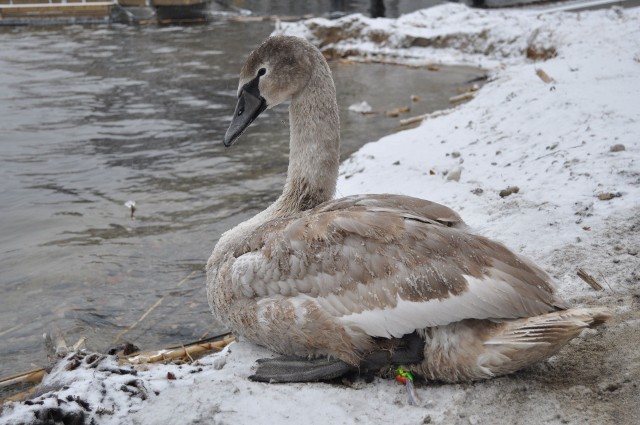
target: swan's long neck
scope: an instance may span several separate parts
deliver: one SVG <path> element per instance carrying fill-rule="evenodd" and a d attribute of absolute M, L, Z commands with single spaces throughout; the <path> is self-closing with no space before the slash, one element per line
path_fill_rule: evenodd
<path fill-rule="evenodd" d="M 283 192 L 274 205 L 276 216 L 286 216 L 312 208 L 334 197 L 339 164 L 340 142 L 339 116 L 334 85 L 328 66 L 324 63 L 319 64 L 304 90 L 292 99 L 289 111 L 290 131 L 290 151 L 287 177 Z"/>
<path fill-rule="evenodd" d="M 339 117 L 334 84 L 328 65 L 324 61 L 318 63 L 306 87 L 292 99 L 289 110 L 290 128 L 290 153 L 287 177 L 282 195 L 267 209 L 223 234 L 215 248 L 209 264 L 214 264 L 230 251 L 256 228 L 266 222 L 276 218 L 286 217 L 314 207 L 332 198 L 335 192 L 339 163 L 340 140 Z"/>

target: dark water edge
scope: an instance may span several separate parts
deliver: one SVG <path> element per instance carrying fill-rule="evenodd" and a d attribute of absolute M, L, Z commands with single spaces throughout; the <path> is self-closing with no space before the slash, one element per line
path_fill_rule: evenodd
<path fill-rule="evenodd" d="M 123 331 L 136 324 L 123 338 L 147 349 L 193 340 L 222 331 L 209 313 L 204 286 L 204 264 L 221 233 L 266 207 L 280 192 L 287 164 L 288 128 L 286 106 L 265 113 L 232 149 L 224 149 L 221 140 L 234 107 L 238 70 L 249 52 L 274 30 L 270 22 L 241 23 L 222 19 L 198 26 L 138 27 L 118 25 L 0 28 L 0 178 L 0 359 L 0 377 L 47 363 L 42 334 L 57 327 L 70 345 L 85 336 L 87 348 L 104 352 Z M 483 72 L 476 69 L 452 67 L 436 71 L 379 65 L 342 64 L 335 61 L 332 66 L 339 96 L 343 137 L 343 159 L 367 142 L 378 139 L 397 127 L 397 118 L 373 118 L 347 112 L 348 106 L 366 99 L 377 111 L 409 104 L 412 93 L 423 99 L 412 107 L 411 116 L 445 107 L 456 89 Z M 123 203 L 136 200 L 135 219 Z M 156 303 L 160 303 L 143 320 L 136 322 Z"/>

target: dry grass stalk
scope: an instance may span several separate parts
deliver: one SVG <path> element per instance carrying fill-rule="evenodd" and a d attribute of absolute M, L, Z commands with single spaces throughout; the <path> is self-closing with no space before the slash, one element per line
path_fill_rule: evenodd
<path fill-rule="evenodd" d="M 478 84 L 473 84 L 473 85 L 465 87 L 460 87 L 455 90 L 460 94 L 464 94 L 465 93 L 478 91 L 480 87 Z"/>
<path fill-rule="evenodd" d="M 78 351 L 82 345 L 86 342 L 86 337 L 82 337 L 73 345 L 72 350 L 73 351 Z"/>
<path fill-rule="evenodd" d="M 543 70 L 539 68 L 537 69 L 536 70 L 536 74 L 543 82 L 547 84 L 555 82 L 555 80 L 551 77 Z"/>
<path fill-rule="evenodd" d="M 582 269 L 578 269 L 577 272 L 578 277 L 579 277 L 588 284 L 596 291 L 600 291 L 604 290 L 603 286 L 598 283 L 593 276 L 590 275 Z"/>
<path fill-rule="evenodd" d="M 0 405 L 7 401 L 18 402 L 22 401 L 29 397 L 32 393 L 34 393 L 37 388 L 35 385 L 34 387 L 30 388 L 29 389 L 14 395 L 6 398 L 2 400 L 0 400 Z"/>
<path fill-rule="evenodd" d="M 400 126 L 405 126 L 420 122 L 426 119 L 430 118 L 434 118 L 445 115 L 451 112 L 450 108 L 449 109 L 441 110 L 430 113 L 423 114 L 405 119 L 400 120 Z"/>
<path fill-rule="evenodd" d="M 0 337 L 19 329 L 22 327 L 22 324 L 19 324 L 0 332 Z"/>
<path fill-rule="evenodd" d="M 168 295 L 168 293 L 156 301 L 138 320 L 127 328 L 122 331 L 116 336 L 112 342 L 112 344 L 116 344 L 123 336 L 132 330 L 138 325 L 154 310 L 165 300 Z M 195 269 L 186 277 L 179 282 L 175 287 L 178 288 L 192 277 L 196 273 Z"/>
<path fill-rule="evenodd" d="M 449 98 L 449 102 L 454 103 L 472 99 L 475 97 L 475 92 L 472 91 L 461 94 Z"/>
<path fill-rule="evenodd" d="M 410 111 L 410 107 L 408 106 L 399 106 L 401 107 L 397 107 L 390 110 L 385 111 L 385 115 L 391 117 L 396 117 L 403 113 L 406 113 Z"/>
<path fill-rule="evenodd" d="M 191 358 L 205 353 L 209 351 L 220 351 L 227 345 L 235 341 L 235 338 L 226 338 L 220 341 L 197 343 L 190 345 L 173 349 L 166 349 L 129 356 L 120 360 L 124 363 L 137 364 L 155 363 L 166 360 L 173 360 L 185 357 Z"/>
<path fill-rule="evenodd" d="M 41 382 L 44 376 L 45 372 L 45 368 L 39 368 L 28 371 L 1 378 L 0 379 L 0 388 L 8 387 L 9 386 L 20 383 L 37 383 Z"/>

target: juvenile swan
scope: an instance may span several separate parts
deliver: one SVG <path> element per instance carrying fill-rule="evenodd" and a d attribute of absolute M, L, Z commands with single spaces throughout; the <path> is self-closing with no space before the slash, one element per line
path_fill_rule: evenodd
<path fill-rule="evenodd" d="M 237 107 L 223 143 L 229 148 L 260 113 L 290 99 L 290 160 L 283 194 L 267 209 L 222 235 L 207 264 L 208 301 L 215 316 L 248 340 L 287 356 L 260 360 L 254 380 L 270 382 L 296 382 L 332 379 L 352 370 L 377 370 L 398 364 L 426 378 L 450 382 L 483 379 L 512 372 L 550 357 L 587 327 L 600 324 L 610 316 L 605 308 L 570 308 L 557 294 L 550 277 L 535 265 L 496 242 L 470 233 L 459 216 L 449 208 L 429 201 L 398 195 L 362 195 L 333 200 L 339 165 L 339 119 L 334 85 L 329 67 L 319 50 L 300 38 L 279 36 L 269 38 L 251 54 L 240 72 Z"/>

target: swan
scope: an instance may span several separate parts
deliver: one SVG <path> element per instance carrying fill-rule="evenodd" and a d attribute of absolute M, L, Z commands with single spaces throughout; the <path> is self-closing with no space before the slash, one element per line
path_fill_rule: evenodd
<path fill-rule="evenodd" d="M 484 379 L 513 372 L 550 357 L 585 328 L 599 325 L 611 316 L 606 308 L 570 308 L 558 295 L 551 279 L 541 268 L 498 243 L 470 232 L 460 216 L 446 206 L 425 200 L 392 194 L 351 196 L 333 200 L 338 175 L 340 142 L 338 108 L 331 70 L 319 50 L 303 39 L 287 36 L 272 36 L 251 53 L 240 71 L 237 105 L 223 144 L 229 148 L 263 111 L 289 100 L 290 158 L 282 195 L 269 208 L 221 235 L 207 263 L 207 296 L 213 314 L 240 336 L 284 356 L 258 360 L 257 372 L 250 379 L 266 382 L 300 382 L 330 380 L 351 371 L 376 371 L 398 365 L 428 380 L 456 382 Z"/>

